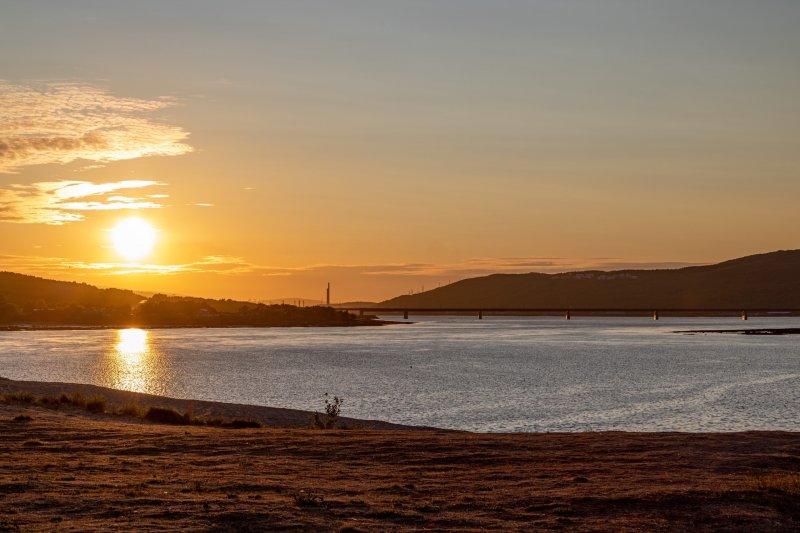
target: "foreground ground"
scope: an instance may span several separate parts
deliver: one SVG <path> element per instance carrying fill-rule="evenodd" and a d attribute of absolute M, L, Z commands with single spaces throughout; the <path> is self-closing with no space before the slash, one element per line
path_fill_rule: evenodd
<path fill-rule="evenodd" d="M 54 410 L 33 406 L 0 405 L 0 531 L 255 531 L 293 529 L 332 531 L 521 529 L 647 531 L 657 530 L 792 531 L 800 530 L 800 433 L 676 434 L 592 433 L 576 434 L 477 434 L 431 431 L 387 430 L 228 429 L 164 425 L 64 408 Z"/>

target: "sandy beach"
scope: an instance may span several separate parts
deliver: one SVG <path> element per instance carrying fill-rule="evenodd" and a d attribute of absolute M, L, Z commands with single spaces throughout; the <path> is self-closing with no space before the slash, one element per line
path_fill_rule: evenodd
<path fill-rule="evenodd" d="M 313 413 L 301 410 L 186 399 L 178 399 L 120 390 L 85 384 L 9 380 L 0 377 L 0 395 L 19 393 L 27 393 L 35 396 L 56 397 L 62 394 L 79 394 L 87 398 L 98 396 L 103 398 L 113 407 L 119 407 L 129 404 L 134 404 L 142 408 L 154 406 L 171 408 L 181 412 L 190 412 L 197 417 L 219 417 L 227 419 L 240 419 L 255 420 L 267 427 L 294 428 L 309 428 Z M 383 429 L 410 429 L 412 427 L 375 420 L 365 420 L 341 417 L 341 425 L 354 428 Z"/>
<path fill-rule="evenodd" d="M 269 426 L 261 429 L 233 429 L 155 424 L 139 419 L 69 407 L 50 408 L 0 403 L 0 531 L 243 531 L 290 530 L 339 531 L 429 530 L 736 531 L 796 531 L 800 526 L 800 434 L 780 432 L 723 433 L 719 434 L 641 433 L 482 434 L 394 427 L 376 422 L 349 421 L 350 425 L 365 429 L 307 430 L 309 412 L 166 399 L 91 387 L 83 392 L 108 395 L 109 403 L 134 400 L 184 408 L 190 402 L 198 412 L 257 418 Z M 2 380 L 0 394 L 24 391 L 45 396 L 67 389 L 67 385 Z"/>

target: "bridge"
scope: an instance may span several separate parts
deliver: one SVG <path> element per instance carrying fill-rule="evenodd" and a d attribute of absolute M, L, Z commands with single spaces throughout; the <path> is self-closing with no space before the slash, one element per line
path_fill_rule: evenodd
<path fill-rule="evenodd" d="M 438 308 L 374 307 L 340 307 L 339 310 L 357 313 L 362 316 L 366 313 L 375 315 L 382 314 L 403 314 L 404 319 L 408 319 L 411 313 L 430 315 L 476 315 L 478 319 L 483 319 L 485 315 L 507 315 L 554 316 L 563 315 L 566 320 L 570 320 L 574 315 L 651 316 L 653 320 L 658 320 L 663 315 L 690 316 L 740 316 L 742 320 L 747 320 L 749 315 L 791 316 L 800 314 L 800 309 L 774 309 L 756 308 L 752 309 L 732 308 L 596 308 L 500 308 L 484 307 L 464 308 L 460 307 Z"/>

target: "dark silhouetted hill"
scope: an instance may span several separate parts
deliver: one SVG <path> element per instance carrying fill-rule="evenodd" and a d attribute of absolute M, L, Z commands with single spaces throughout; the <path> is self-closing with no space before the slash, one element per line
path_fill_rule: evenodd
<path fill-rule="evenodd" d="M 83 283 L 57 281 L 8 272 L 0 272 L 0 325 L 30 324 L 40 326 L 180 326 L 184 327 L 249 326 L 337 326 L 376 325 L 382 323 L 367 317 L 360 317 L 328 307 L 298 307 L 291 305 L 268 305 L 225 299 L 220 300 L 155 294 L 147 298 L 128 290 L 102 289 Z"/>
<path fill-rule="evenodd" d="M 398 297 L 382 302 L 380 306 L 418 308 L 615 308 L 671 308 L 690 309 L 713 308 L 736 309 L 800 309 L 800 249 L 768 253 L 740 258 L 713 265 L 689 267 L 671 270 L 653 270 L 589 271 L 554 274 L 498 274 L 464 280 L 423 293 Z"/>
<path fill-rule="evenodd" d="M 270 326 L 274 327 L 305 326 L 347 326 L 376 324 L 380 323 L 328 307 L 319 306 L 303 307 L 279 304 L 275 305 L 229 300 L 219 300 L 185 297 L 174 297 L 156 294 L 137 307 L 134 312 L 134 323 L 141 325 L 174 326 L 200 326 L 209 327 L 232 326 Z"/>
<path fill-rule="evenodd" d="M 101 306 L 134 305 L 145 298 L 131 291 L 111 288 L 103 289 L 83 283 L 59 281 L 9 272 L 0 272 L 0 298 L 24 307 L 33 306 L 42 303 L 52 306 L 75 304 Z"/>
<path fill-rule="evenodd" d="M 27 323 L 100 325 L 124 323 L 130 316 L 132 307 L 141 301 L 143 297 L 131 291 L 111 288 L 103 289 L 83 283 L 58 281 L 8 272 L 0 272 L 0 324 Z"/>
<path fill-rule="evenodd" d="M 347 309 L 350 308 L 364 308 L 373 307 L 379 304 L 375 302 L 367 301 L 348 301 L 350 302 L 333 303 L 330 307 Z"/>

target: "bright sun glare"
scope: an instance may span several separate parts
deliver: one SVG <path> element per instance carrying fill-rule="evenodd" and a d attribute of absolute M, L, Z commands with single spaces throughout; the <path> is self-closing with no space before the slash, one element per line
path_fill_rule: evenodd
<path fill-rule="evenodd" d="M 147 351 L 148 335 L 147 331 L 136 328 L 131 328 L 118 331 L 118 337 L 119 341 L 116 347 L 120 354 L 127 357 L 136 356 L 140 356 Z"/>
<path fill-rule="evenodd" d="M 120 221 L 111 231 L 111 238 L 115 251 L 121 256 L 128 260 L 138 260 L 148 256 L 151 252 L 156 240 L 156 231 L 151 224 L 139 218 L 130 218 Z"/>

